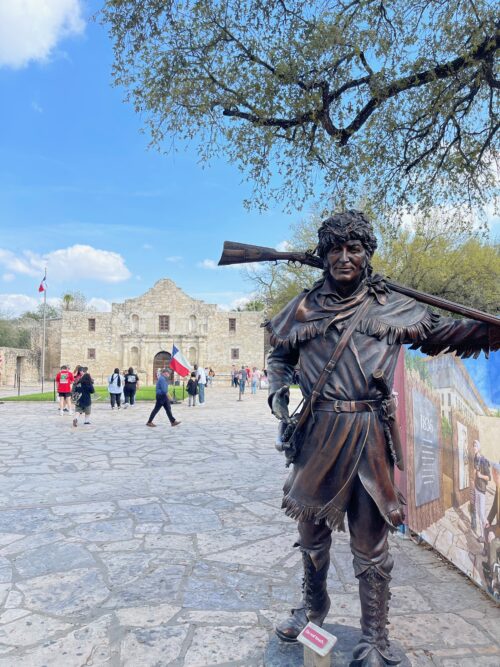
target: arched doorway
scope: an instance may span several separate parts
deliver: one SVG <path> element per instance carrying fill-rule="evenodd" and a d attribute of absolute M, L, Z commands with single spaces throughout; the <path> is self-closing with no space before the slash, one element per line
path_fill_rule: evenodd
<path fill-rule="evenodd" d="M 153 382 L 156 383 L 158 370 L 164 368 L 170 368 L 171 354 L 165 351 L 161 351 L 155 355 L 153 362 Z"/>

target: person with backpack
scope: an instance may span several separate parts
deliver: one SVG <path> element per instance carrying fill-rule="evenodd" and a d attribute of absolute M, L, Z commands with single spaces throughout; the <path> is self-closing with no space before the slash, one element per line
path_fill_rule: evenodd
<path fill-rule="evenodd" d="M 91 396 L 95 391 L 92 378 L 89 373 L 84 373 L 73 386 L 73 389 L 75 401 L 75 410 L 77 414 L 73 420 L 73 426 L 78 427 L 78 415 L 84 415 L 84 425 L 90 424 L 91 404 L 92 401 Z"/>
<path fill-rule="evenodd" d="M 196 377 L 196 373 L 193 371 L 191 374 L 187 384 L 188 402 L 188 407 L 196 405 L 196 397 L 198 393 L 198 383 Z"/>
<path fill-rule="evenodd" d="M 139 377 L 134 371 L 132 367 L 130 367 L 124 376 L 124 408 L 127 408 L 128 404 L 132 406 L 135 404 L 135 395 L 137 390 L 139 386 Z"/>
<path fill-rule="evenodd" d="M 124 386 L 124 378 L 121 374 L 119 369 L 115 367 L 113 374 L 109 376 L 108 381 L 108 390 L 110 397 L 110 401 L 111 407 L 114 411 L 115 403 L 119 410 L 121 406 L 121 397 Z"/>

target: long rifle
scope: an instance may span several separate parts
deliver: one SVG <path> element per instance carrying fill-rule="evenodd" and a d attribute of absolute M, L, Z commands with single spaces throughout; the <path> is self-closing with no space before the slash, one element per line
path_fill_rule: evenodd
<path fill-rule="evenodd" d="M 220 266 L 267 261 L 285 261 L 293 265 L 306 265 L 323 269 L 323 260 L 311 251 L 302 252 L 298 251 L 281 252 L 271 248 L 233 242 L 225 241 L 222 254 L 218 263 Z M 500 326 L 500 318 L 490 314 L 411 288 L 402 285 L 386 279 L 387 286 L 394 291 L 404 294 L 416 300 L 451 312 L 496 326 Z"/>

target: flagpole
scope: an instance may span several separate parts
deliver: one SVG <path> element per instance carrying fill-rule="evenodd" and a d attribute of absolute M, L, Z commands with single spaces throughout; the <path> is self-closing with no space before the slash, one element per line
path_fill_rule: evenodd
<path fill-rule="evenodd" d="M 45 362 L 45 352 L 46 330 L 46 289 L 47 291 L 46 280 L 47 270 L 45 267 L 44 284 L 44 291 L 43 314 L 43 324 L 42 345 L 41 368 L 41 391 L 43 394 L 44 388 Z"/>

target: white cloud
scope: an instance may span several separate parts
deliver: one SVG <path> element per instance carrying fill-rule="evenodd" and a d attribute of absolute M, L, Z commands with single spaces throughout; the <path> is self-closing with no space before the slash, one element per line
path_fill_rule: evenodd
<path fill-rule="evenodd" d="M 10 317 L 16 317 L 29 310 L 36 310 L 40 302 L 37 298 L 28 296 L 23 294 L 0 294 L 0 314 Z"/>
<path fill-rule="evenodd" d="M 276 249 L 277 251 L 282 252 L 286 252 L 292 249 L 290 242 L 286 240 L 284 240 L 277 244 Z"/>
<path fill-rule="evenodd" d="M 219 268 L 217 264 L 214 260 L 208 259 L 204 259 L 203 261 L 198 263 L 197 265 L 199 268 L 203 268 L 212 270 L 216 270 Z"/>
<path fill-rule="evenodd" d="M 93 297 L 88 301 L 87 305 L 89 310 L 100 312 L 111 312 L 112 308 L 112 303 L 102 298 Z"/>
<path fill-rule="evenodd" d="M 82 15 L 82 0 L 3 0 L 0 4 L 0 66 L 19 68 L 25 66 L 31 61 L 43 61 L 48 59 L 59 41 L 69 36 L 83 33 L 85 25 Z"/>
<path fill-rule="evenodd" d="M 252 262 L 248 263 L 227 265 L 219 266 L 214 260 L 210 259 L 205 259 L 202 261 L 197 263 L 197 267 L 199 268 L 211 270 L 241 270 L 245 267 L 254 267 L 259 265 L 259 263 Z"/>
<path fill-rule="evenodd" d="M 9 250 L 0 249 L 0 265 L 4 266 L 10 272 L 17 274 L 29 275 L 34 277 L 38 276 L 42 279 L 43 275 L 43 266 L 33 265 L 32 261 L 26 257 L 19 257 Z M 40 275 L 41 270 L 42 274 Z"/>
<path fill-rule="evenodd" d="M 131 274 L 122 256 L 115 252 L 97 249 L 91 246 L 78 244 L 67 248 L 54 251 L 44 256 L 49 271 L 60 280 L 70 275 L 79 278 L 83 278 L 91 280 L 100 280 L 104 282 L 113 283 L 121 282 L 130 278 Z"/>
<path fill-rule="evenodd" d="M 34 277 L 42 278 L 46 266 L 49 285 L 51 281 L 59 282 L 73 278 L 82 278 L 112 283 L 120 282 L 128 279 L 131 275 L 122 256 L 115 252 L 93 248 L 92 246 L 77 244 L 64 249 L 60 249 L 41 255 L 25 249 L 19 257 L 9 250 L 0 249 L 0 266 L 4 266 L 10 273 L 28 275 Z"/>

